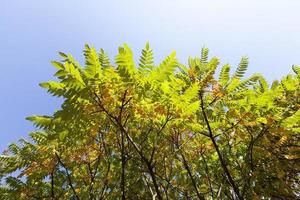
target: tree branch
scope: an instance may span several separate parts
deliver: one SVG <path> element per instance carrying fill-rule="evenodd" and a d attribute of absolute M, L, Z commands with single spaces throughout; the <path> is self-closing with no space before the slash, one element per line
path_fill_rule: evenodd
<path fill-rule="evenodd" d="M 208 129 L 209 134 L 209 138 L 210 138 L 216 151 L 222 167 L 228 179 L 229 184 L 231 185 L 235 193 L 240 200 L 242 200 L 244 199 L 241 195 L 239 190 L 234 181 L 232 176 L 229 171 L 227 167 L 227 165 L 223 157 L 217 144 L 214 136 L 209 122 L 207 116 L 205 112 L 204 106 L 203 95 L 201 91 L 200 90 L 199 95 L 201 102 L 200 104 L 203 116 Z"/>
<path fill-rule="evenodd" d="M 73 185 L 72 182 L 71 176 L 68 170 L 61 160 L 60 156 L 55 152 L 55 154 L 59 162 L 65 170 L 66 172 L 69 185 L 71 188 L 73 192 L 73 193 L 77 200 L 78 200 L 80 199 L 77 194 Z"/>

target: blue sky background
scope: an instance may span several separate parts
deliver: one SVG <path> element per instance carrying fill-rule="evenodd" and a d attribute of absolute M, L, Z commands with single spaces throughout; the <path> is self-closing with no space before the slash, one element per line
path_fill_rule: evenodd
<path fill-rule="evenodd" d="M 23 118 L 35 114 L 51 114 L 54 110 L 59 108 L 59 101 L 47 94 L 43 89 L 39 88 L 38 83 L 51 79 L 55 69 L 49 64 L 51 60 L 58 59 L 57 52 L 61 51 L 73 54 L 78 60 L 82 62 L 82 50 L 85 43 L 89 43 L 98 49 L 104 48 L 112 58 L 116 55 L 118 46 L 126 42 L 138 55 L 148 40 L 154 50 L 157 63 L 175 49 L 179 60 L 184 63 L 188 56 L 199 56 L 202 45 L 209 47 L 211 55 L 217 56 L 221 58 L 222 63 L 229 63 L 233 66 L 237 65 L 241 56 L 247 55 L 250 59 L 250 66 L 249 73 L 260 72 L 266 76 L 269 81 L 280 78 L 291 71 L 291 64 L 300 64 L 300 0 L 294 0 L 168 0 L 42 0 L 0 0 L 0 152 L 11 142 L 16 141 L 21 137 L 27 137 L 28 132 L 34 130 L 33 126 Z"/>

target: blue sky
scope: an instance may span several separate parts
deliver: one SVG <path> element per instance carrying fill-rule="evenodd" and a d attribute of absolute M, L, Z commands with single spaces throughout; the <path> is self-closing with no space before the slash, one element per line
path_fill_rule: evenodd
<path fill-rule="evenodd" d="M 49 80 L 54 72 L 54 68 L 50 66 L 50 61 L 58 59 L 57 52 L 61 51 L 73 54 L 78 60 L 82 62 L 82 50 L 85 43 L 91 44 L 97 48 L 104 48 L 109 54 L 112 59 L 117 52 L 117 47 L 125 42 L 138 54 L 148 40 L 154 50 L 157 63 L 175 49 L 179 60 L 184 63 L 188 56 L 196 56 L 200 54 L 201 47 L 206 46 L 210 49 L 211 55 L 220 57 L 222 63 L 229 63 L 233 66 L 236 66 L 240 58 L 245 55 L 250 58 L 249 73 L 260 72 L 266 76 L 268 80 L 277 79 L 290 72 L 292 64 L 300 64 L 300 0 L 170 0 L 56 0 L 41 1 L 35 0 L 0 0 L 0 141 L 0 152 L 11 142 L 16 141 L 21 137 L 27 137 L 28 132 L 34 130 L 33 126 L 23 118 L 35 114 L 51 114 L 54 110 L 59 108 L 59 101 L 47 94 L 43 89 L 39 88 L 38 83 Z"/>

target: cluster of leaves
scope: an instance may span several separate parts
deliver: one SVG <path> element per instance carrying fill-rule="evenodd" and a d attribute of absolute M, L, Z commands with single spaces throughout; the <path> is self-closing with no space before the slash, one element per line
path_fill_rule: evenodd
<path fill-rule="evenodd" d="M 115 58 L 115 67 L 111 64 L 107 55 L 102 49 L 98 52 L 87 44 L 84 51 L 85 64 L 84 68 L 69 55 L 60 52 L 63 62 L 51 62 L 57 69 L 55 76 L 58 80 L 39 84 L 51 94 L 64 99 L 60 109 L 50 116 L 33 116 L 26 118 L 34 123 L 38 130 L 30 133 L 31 141 L 21 139 L 18 144 L 11 144 L 0 158 L 0 199 L 129 199 L 295 199 L 300 191 L 299 181 L 300 159 L 299 137 L 300 127 L 299 95 L 300 67 L 294 66 L 295 75 L 290 74 L 279 81 L 274 81 L 270 88 L 261 74 L 255 74 L 247 78 L 243 78 L 248 65 L 248 58 L 243 58 L 235 71 L 230 73 L 231 66 L 227 64 L 221 67 L 220 73 L 215 73 L 220 64 L 218 58 L 208 59 L 208 48 L 202 48 L 201 57 L 189 58 L 186 66 L 176 60 L 175 52 L 171 53 L 160 65 L 154 66 L 153 53 L 148 43 L 143 51 L 137 68 L 134 62 L 132 50 L 126 45 L 119 48 L 119 53 Z"/>

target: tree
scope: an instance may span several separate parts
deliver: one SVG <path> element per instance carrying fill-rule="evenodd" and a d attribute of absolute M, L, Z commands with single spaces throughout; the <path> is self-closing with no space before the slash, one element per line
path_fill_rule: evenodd
<path fill-rule="evenodd" d="M 64 100 L 60 109 L 50 116 L 36 115 L 27 118 L 37 127 L 36 131 L 30 133 L 31 140 L 20 139 L 18 144 L 12 143 L 0 158 L 0 174 L 1 180 L 0 199 L 160 199 L 295 199 L 300 191 L 299 183 L 300 161 L 299 134 L 300 128 L 299 91 L 300 67 L 293 66 L 294 74 L 289 74 L 280 81 L 274 81 L 270 88 L 262 75 L 256 74 L 244 79 L 249 59 L 244 57 L 234 72 L 230 73 L 231 66 L 227 64 L 221 67 L 220 72 L 216 73 L 219 62 L 218 58 L 208 59 L 208 48 L 202 48 L 201 57 L 189 58 L 187 66 L 177 62 L 174 51 L 158 66 L 154 66 L 152 50 L 147 42 L 143 50 L 137 68 L 134 62 L 133 53 L 127 45 L 120 47 L 113 66 L 104 50 L 97 51 L 86 44 L 84 52 L 85 64 L 84 68 L 69 55 L 60 52 L 63 62 L 52 61 L 53 66 L 57 68 L 55 76 L 58 80 L 41 83 L 41 87 L 46 88 L 49 93 Z"/>

